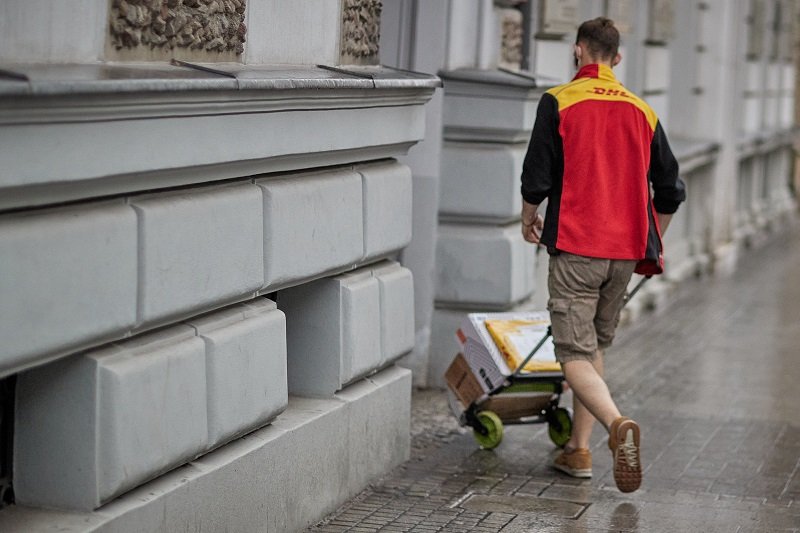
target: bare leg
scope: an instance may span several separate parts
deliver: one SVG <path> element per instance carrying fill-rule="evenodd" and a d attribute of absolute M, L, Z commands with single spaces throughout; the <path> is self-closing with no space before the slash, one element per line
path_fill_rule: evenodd
<path fill-rule="evenodd" d="M 590 446 L 590 440 L 595 418 L 583 403 L 579 399 L 577 394 L 573 394 L 573 425 L 571 437 L 567 444 L 565 445 L 565 449 L 570 450 L 578 448 L 588 449 Z M 598 349 L 596 356 L 592 362 L 592 365 L 599 376 L 602 378 L 604 374 L 603 351 Z"/>
<path fill-rule="evenodd" d="M 611 396 L 603 377 L 603 371 L 602 352 L 598 351 L 598 355 L 593 363 L 586 360 L 573 360 L 562 365 L 566 379 L 573 391 L 574 397 L 574 419 L 572 436 L 566 448 L 588 448 L 594 418 L 598 419 L 607 430 L 613 421 L 621 416 Z"/>

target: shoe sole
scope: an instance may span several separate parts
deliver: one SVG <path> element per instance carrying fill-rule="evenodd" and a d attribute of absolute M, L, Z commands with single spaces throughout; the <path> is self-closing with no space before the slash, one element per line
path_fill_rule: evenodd
<path fill-rule="evenodd" d="M 588 479 L 592 477 L 592 469 L 572 469 L 566 466 L 554 464 L 552 466 L 556 469 L 572 477 L 579 478 Z"/>
<path fill-rule="evenodd" d="M 624 493 L 632 492 L 636 490 L 640 487 L 642 479 L 641 457 L 640 450 L 640 428 L 633 420 L 626 420 L 621 423 L 617 429 L 617 447 L 614 451 L 614 479 L 619 490 Z M 633 442 L 635 450 L 633 458 L 636 466 L 631 466 L 628 459 L 628 455 L 623 451 L 622 444 Z"/>

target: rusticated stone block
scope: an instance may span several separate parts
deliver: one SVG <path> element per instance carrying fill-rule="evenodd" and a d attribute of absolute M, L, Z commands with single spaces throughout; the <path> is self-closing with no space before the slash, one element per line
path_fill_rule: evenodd
<path fill-rule="evenodd" d="M 534 289 L 536 247 L 523 240 L 519 223 L 506 226 L 489 226 L 442 224 L 439 228 L 437 247 L 437 286 L 436 299 L 440 304 L 456 307 L 470 307 L 498 309 L 506 309 L 531 295 Z"/>
<path fill-rule="evenodd" d="M 67 352 L 71 349 L 123 334 L 135 324 L 137 289 L 137 229 L 135 211 L 121 202 L 110 202 L 0 217 L 0 338 L 2 342 L 0 353 L 0 370 L 10 370 L 32 364 L 52 354 Z"/>
<path fill-rule="evenodd" d="M 16 502 L 25 505 L 85 510 L 92 510 L 120 494 L 194 458 L 207 448 L 206 376 L 204 343 L 188 325 L 175 327 L 58 361 L 18 375 L 14 443 L 14 477 Z"/>
<path fill-rule="evenodd" d="M 464 219 L 486 219 L 507 222 L 519 219 L 521 202 L 520 183 L 520 176 L 527 147 L 524 143 L 514 144 L 446 143 L 442 153 L 442 168 L 439 210 L 440 216 Z"/>
<path fill-rule="evenodd" d="M 381 363 L 381 322 L 379 285 L 369 269 L 364 269 L 331 278 L 319 280 L 281 291 L 278 296 L 278 306 L 286 314 L 287 324 L 288 368 L 289 390 L 291 394 L 328 397 L 356 378 L 361 377 L 378 368 Z"/>
<path fill-rule="evenodd" d="M 399 250 L 409 244 L 412 234 L 412 180 L 410 168 L 395 162 L 357 166 L 356 170 L 362 175 L 364 206 L 364 261 L 371 260 Z"/>
<path fill-rule="evenodd" d="M 380 295 L 381 361 L 382 366 L 409 352 L 414 348 L 415 334 L 414 283 L 411 271 L 393 262 L 386 262 L 375 267 L 372 272 L 378 282 Z"/>
<path fill-rule="evenodd" d="M 265 298 L 258 298 L 221 311 L 187 321 L 188 325 L 194 327 L 206 346 L 206 371 L 208 418 L 208 448 L 214 448 L 239 436 L 267 424 L 286 408 L 288 401 L 286 358 L 286 331 L 284 314 L 277 310 L 275 303 Z"/>
<path fill-rule="evenodd" d="M 414 345 L 414 318 L 413 279 L 410 271 L 393 262 L 384 262 L 374 266 L 280 291 L 278 295 L 278 307 L 286 313 L 287 325 L 289 389 L 292 394 L 328 397 L 353 381 L 387 365 L 412 349 Z"/>
<path fill-rule="evenodd" d="M 259 188 L 251 183 L 225 187 L 213 187 L 135 197 L 131 201 L 139 216 L 140 236 L 140 322 L 152 324 L 218 307 L 222 304 L 254 294 L 263 284 L 263 247 L 262 200 Z"/>
<path fill-rule="evenodd" d="M 361 176 L 350 170 L 336 170 L 297 175 L 278 179 L 266 179 L 256 181 L 263 191 L 264 205 L 264 254 L 266 290 L 293 285 L 331 271 L 355 264 L 362 258 L 364 251 L 363 205 Z"/>

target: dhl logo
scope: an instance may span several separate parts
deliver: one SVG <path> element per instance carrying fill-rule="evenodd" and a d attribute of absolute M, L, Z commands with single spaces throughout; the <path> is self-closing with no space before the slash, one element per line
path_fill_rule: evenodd
<path fill-rule="evenodd" d="M 617 96 L 627 98 L 631 98 L 624 90 L 616 89 L 608 89 L 600 87 L 595 87 L 587 91 L 588 92 L 594 94 L 610 96 Z"/>

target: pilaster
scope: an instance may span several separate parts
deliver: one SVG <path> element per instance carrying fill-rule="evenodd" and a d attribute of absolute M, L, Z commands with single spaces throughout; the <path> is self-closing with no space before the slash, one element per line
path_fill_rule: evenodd
<path fill-rule="evenodd" d="M 453 339 L 459 316 L 476 309 L 511 310 L 528 304 L 532 295 L 542 288 L 535 286 L 538 256 L 535 247 L 523 241 L 519 219 L 521 205 L 520 178 L 524 156 L 535 118 L 536 107 L 543 90 L 532 77 L 493 70 L 463 69 L 439 73 L 445 82 L 443 159 L 436 260 L 437 277 L 436 294 L 436 310 L 433 316 L 428 386 L 444 386 L 443 372 L 456 353 L 458 347 Z"/>

